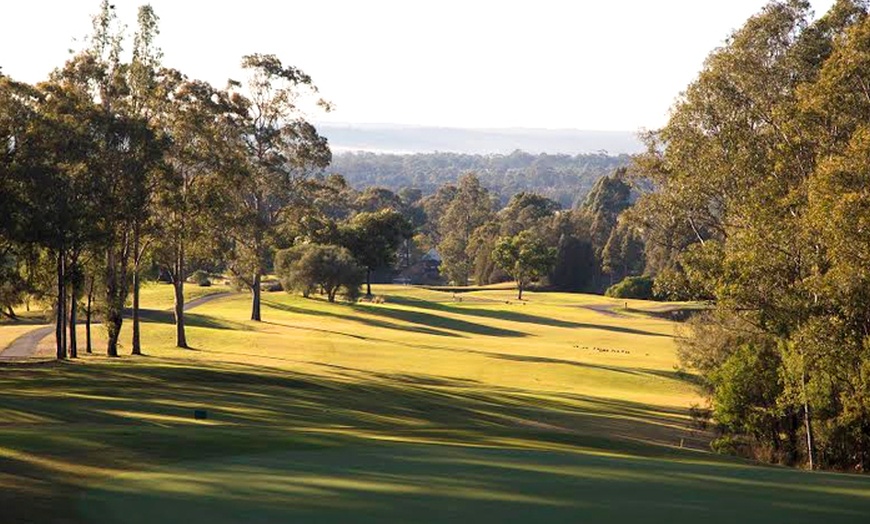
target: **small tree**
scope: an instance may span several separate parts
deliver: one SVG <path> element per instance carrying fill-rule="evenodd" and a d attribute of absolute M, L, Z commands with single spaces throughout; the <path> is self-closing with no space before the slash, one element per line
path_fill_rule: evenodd
<path fill-rule="evenodd" d="M 306 298 L 318 287 L 322 289 L 330 302 L 334 302 L 337 291 L 344 289 L 345 295 L 352 299 L 356 298 L 363 281 L 363 270 L 347 248 L 333 245 L 311 244 L 303 244 L 277 252 L 275 262 L 276 272 L 281 279 L 284 290 L 301 292 Z"/>
<path fill-rule="evenodd" d="M 413 234 L 413 228 L 409 221 L 400 213 L 391 209 L 383 209 L 377 212 L 371 213 L 367 212 L 359 213 L 343 226 L 341 233 L 342 244 L 347 247 L 360 264 L 366 268 L 366 295 L 371 297 L 371 274 L 373 270 L 392 264 L 395 260 L 397 251 L 404 240 L 410 238 Z"/>
<path fill-rule="evenodd" d="M 555 263 L 556 255 L 556 249 L 545 245 L 541 240 L 535 237 L 528 231 L 524 231 L 512 237 L 503 237 L 498 240 L 493 251 L 493 259 L 495 263 L 515 279 L 518 287 L 518 300 L 522 300 L 523 290 L 530 282 L 546 275 L 551 271 Z"/>

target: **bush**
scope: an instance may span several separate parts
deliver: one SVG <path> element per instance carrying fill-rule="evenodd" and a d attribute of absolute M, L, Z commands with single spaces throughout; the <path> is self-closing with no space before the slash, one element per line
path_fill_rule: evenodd
<path fill-rule="evenodd" d="M 713 452 L 720 454 L 728 455 L 746 458 L 751 458 L 752 454 L 750 445 L 745 438 L 731 435 L 724 435 L 714 439 L 711 443 L 711 448 Z"/>
<path fill-rule="evenodd" d="M 201 270 L 197 270 L 190 276 L 188 280 L 193 283 L 201 287 L 208 287 L 212 285 L 208 272 Z"/>
<path fill-rule="evenodd" d="M 260 287 L 262 291 L 270 292 L 279 292 L 284 290 L 284 285 L 278 280 L 266 280 L 261 283 Z"/>
<path fill-rule="evenodd" d="M 647 276 L 634 276 L 632 277 L 627 277 L 623 280 L 607 289 L 605 295 L 609 297 L 616 298 L 652 300 L 656 298 L 653 290 L 654 282 L 652 278 Z"/>
<path fill-rule="evenodd" d="M 346 248 L 333 245 L 303 244 L 276 253 L 275 266 L 276 272 L 286 290 L 295 290 L 307 297 L 319 288 L 327 295 L 329 302 L 334 302 L 337 293 L 342 290 L 344 296 L 353 301 L 358 297 L 360 287 L 364 281 L 365 272 Z"/>

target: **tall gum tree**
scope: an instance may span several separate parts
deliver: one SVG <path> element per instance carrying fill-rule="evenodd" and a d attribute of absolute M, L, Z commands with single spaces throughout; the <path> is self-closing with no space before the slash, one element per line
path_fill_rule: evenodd
<path fill-rule="evenodd" d="M 130 113 L 139 118 L 152 130 L 155 126 L 155 102 L 154 97 L 157 93 L 157 75 L 163 54 L 161 50 L 156 44 L 156 38 L 159 34 L 159 18 L 150 5 L 143 5 L 138 10 L 137 29 L 134 35 L 131 61 L 126 70 L 126 80 L 129 87 L 128 103 Z M 140 166 L 144 170 L 143 183 L 137 185 L 133 197 L 137 205 L 137 211 L 131 218 L 132 240 L 132 330 L 131 351 L 132 355 L 141 355 L 140 304 L 141 264 L 155 232 L 154 223 L 152 219 L 154 187 L 158 177 L 159 161 Z"/>
<path fill-rule="evenodd" d="M 841 423 L 847 403 L 829 402 L 849 389 L 832 386 L 834 373 L 823 369 L 841 344 L 823 333 L 822 325 L 841 325 L 846 318 L 832 303 L 823 285 L 831 269 L 830 244 L 819 232 L 822 213 L 813 213 L 814 188 L 831 187 L 816 183 L 825 172 L 860 172 L 849 166 L 844 169 L 824 146 L 829 136 L 848 129 L 835 123 L 838 115 L 852 121 L 862 110 L 844 103 L 850 96 L 861 99 L 860 84 L 837 81 L 831 61 L 867 15 L 864 2 L 839 0 L 828 14 L 812 23 L 808 2 L 794 0 L 771 2 L 708 58 L 701 73 L 677 103 L 666 126 L 652 137 L 649 152 L 638 158 L 634 167 L 655 191 L 642 197 L 632 214 L 647 235 L 647 245 L 652 245 L 665 226 L 691 231 L 693 239 L 674 254 L 689 286 L 714 299 L 723 337 L 734 341 L 720 347 L 719 365 L 707 376 L 713 385 L 714 408 L 730 426 L 751 434 L 785 462 L 802 458 L 812 470 L 821 456 L 825 464 L 841 464 L 848 459 L 836 458 L 837 449 L 859 449 L 866 454 L 870 425 L 860 416 L 851 428 Z M 716 382 L 723 374 L 750 374 L 744 385 L 762 382 L 773 389 L 761 397 L 734 390 L 736 382 Z M 852 344 L 853 370 L 864 365 L 857 343 Z M 760 370 L 778 376 L 773 382 L 752 375 Z M 844 433 L 862 435 L 844 447 Z M 750 406 L 734 406 L 735 399 L 749 399 Z M 829 108 L 845 108 L 841 112 L 825 113 L 825 99 Z M 753 351 L 753 360 L 743 359 L 741 351 Z M 700 348 L 703 332 L 696 330 L 695 342 Z M 847 192 L 839 188 L 834 191 L 839 202 Z M 851 161 L 860 161 L 860 154 L 852 150 Z M 828 78 L 830 86 L 813 90 Z M 771 416 L 752 418 L 750 413 L 765 413 Z M 859 49 L 868 39 L 853 40 Z M 855 236 L 849 244 L 859 245 Z"/>
<path fill-rule="evenodd" d="M 469 249 L 472 235 L 476 229 L 489 221 L 493 216 L 493 202 L 487 189 L 482 186 L 478 178 L 473 174 L 466 174 L 459 180 L 454 196 L 445 209 L 439 220 L 439 238 L 438 249 L 443 257 L 442 270 L 450 281 L 459 286 L 467 285 L 472 271 L 473 258 Z"/>
<path fill-rule="evenodd" d="M 316 98 L 318 91 L 310 76 L 293 66 L 286 66 L 274 55 L 253 54 L 243 57 L 242 66 L 249 74 L 247 85 L 231 82 L 232 100 L 236 108 L 237 135 L 244 146 L 247 161 L 236 173 L 231 189 L 235 201 L 228 222 L 230 270 L 252 293 L 251 320 L 261 321 L 261 279 L 272 260 L 281 224 L 287 217 L 287 211 L 300 196 L 310 175 L 322 171 L 331 162 L 331 153 L 327 142 L 305 118 L 299 103 L 300 98 Z M 329 104 L 321 99 L 316 102 L 322 109 L 329 110 Z"/>
<path fill-rule="evenodd" d="M 104 192 L 99 224 L 105 235 L 103 249 L 103 281 L 101 287 L 104 291 L 103 314 L 107 335 L 107 355 L 118 356 L 118 346 L 126 301 L 130 292 L 132 263 L 138 254 L 136 233 L 147 218 L 149 195 L 148 184 L 152 172 L 160 162 L 162 155 L 161 146 L 142 114 L 138 110 L 135 86 L 131 86 L 130 65 L 121 60 L 124 31 L 117 17 L 113 6 L 104 0 L 97 15 L 93 19 L 93 31 L 86 48 L 77 54 L 57 73 L 88 92 L 100 112 L 101 128 L 92 135 L 95 151 L 92 164 L 96 175 L 102 182 Z"/>
<path fill-rule="evenodd" d="M 155 110 L 156 125 L 168 140 L 163 173 L 155 192 L 155 235 L 152 252 L 155 260 L 169 276 L 174 290 L 174 313 L 176 329 L 176 347 L 189 348 L 185 328 L 184 305 L 184 285 L 193 265 L 211 259 L 219 242 L 212 232 L 220 230 L 219 221 L 225 215 L 230 200 L 226 193 L 226 177 L 243 162 L 232 136 L 232 128 L 226 117 L 231 110 L 227 94 L 202 81 L 190 80 L 176 70 L 161 70 L 155 92 L 159 103 Z"/>

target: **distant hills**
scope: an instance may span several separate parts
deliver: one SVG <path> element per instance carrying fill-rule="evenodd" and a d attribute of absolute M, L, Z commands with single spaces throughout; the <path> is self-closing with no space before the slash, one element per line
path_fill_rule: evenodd
<path fill-rule="evenodd" d="M 360 151 L 378 153 L 403 154 L 442 152 L 472 154 L 508 154 L 517 150 L 533 154 L 599 154 L 614 155 L 639 153 L 643 148 L 635 133 L 622 131 L 553 130 L 543 129 L 471 129 L 381 124 L 362 124 L 318 123 L 317 127 L 320 133 L 328 139 L 335 153 Z"/>
<path fill-rule="evenodd" d="M 566 154 L 529 153 L 515 150 L 509 154 L 488 153 L 484 154 L 451 153 L 447 152 L 399 154 L 364 152 L 347 152 L 333 155 L 330 171 L 342 175 L 353 188 L 383 187 L 396 192 L 406 188 L 419 189 L 423 195 L 434 194 L 441 185 L 455 183 L 465 173 L 474 173 L 503 206 L 515 194 L 522 191 L 531 191 L 555 200 L 565 209 L 581 203 L 597 179 L 631 163 L 629 155 L 583 154 L 572 155 Z"/>

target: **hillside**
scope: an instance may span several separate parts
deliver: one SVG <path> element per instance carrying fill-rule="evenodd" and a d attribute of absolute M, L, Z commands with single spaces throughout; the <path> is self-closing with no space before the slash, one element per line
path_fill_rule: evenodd
<path fill-rule="evenodd" d="M 432 194 L 442 185 L 456 182 L 462 174 L 474 172 L 483 185 L 505 202 L 516 193 L 523 191 L 535 192 L 557 201 L 565 208 L 570 208 L 583 200 L 596 181 L 631 162 L 628 155 L 613 156 L 602 154 L 533 154 L 515 150 L 511 154 L 468 154 L 446 153 L 410 154 L 342 153 L 334 155 L 329 171 L 341 174 L 354 188 L 361 189 L 372 186 L 378 186 L 397 191 L 405 187 L 420 189 L 424 195 Z"/>
<path fill-rule="evenodd" d="M 497 129 L 478 129 L 396 125 L 392 124 L 349 124 L 322 122 L 316 124 L 319 132 L 329 139 L 333 152 L 364 152 L 402 154 L 445 152 L 467 154 L 508 154 L 516 150 L 526 151 L 533 154 L 604 154 L 615 155 L 640 153 L 643 149 L 636 133 L 624 131 L 600 131 L 565 129 L 560 130 L 519 128 Z"/>

